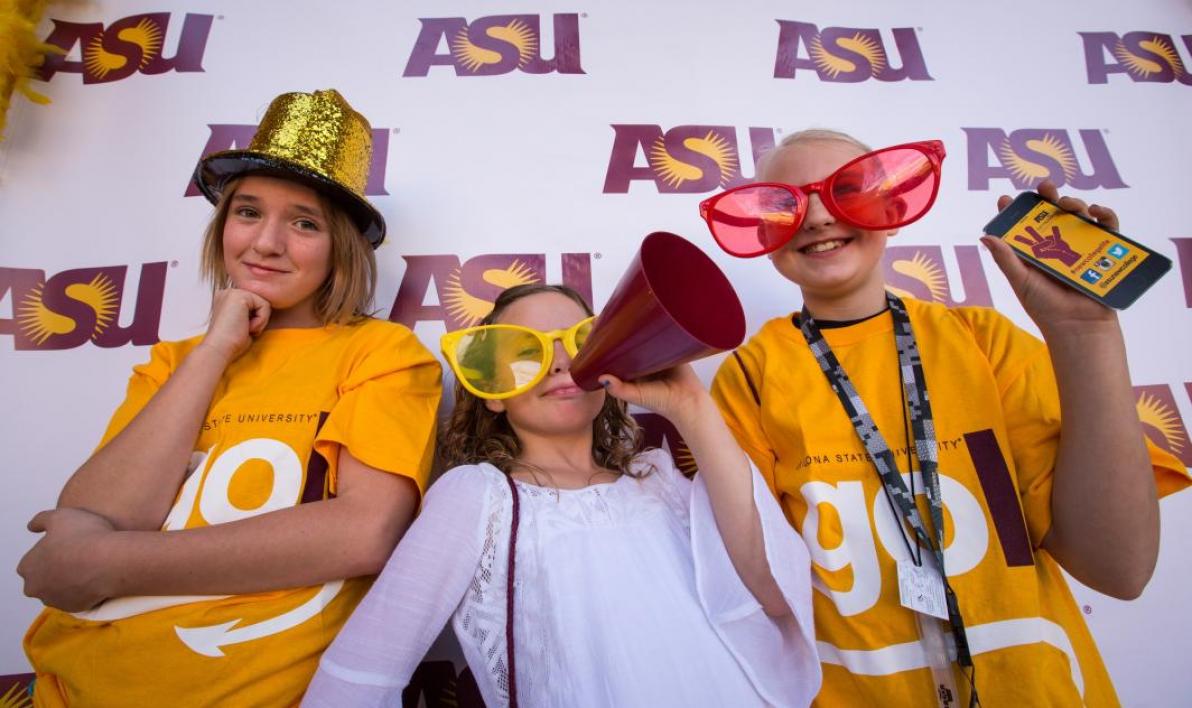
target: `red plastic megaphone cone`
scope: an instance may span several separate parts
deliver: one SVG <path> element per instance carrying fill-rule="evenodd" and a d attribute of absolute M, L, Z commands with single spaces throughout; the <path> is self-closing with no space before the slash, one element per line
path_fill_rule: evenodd
<path fill-rule="evenodd" d="M 695 245 L 671 232 L 653 232 L 644 239 L 638 253 L 621 279 L 570 368 L 571 375 L 576 384 L 587 391 L 599 389 L 598 375 L 611 374 L 623 380 L 632 380 L 738 346 L 744 338 L 746 325 L 742 305 L 728 280 L 715 263 Z"/>

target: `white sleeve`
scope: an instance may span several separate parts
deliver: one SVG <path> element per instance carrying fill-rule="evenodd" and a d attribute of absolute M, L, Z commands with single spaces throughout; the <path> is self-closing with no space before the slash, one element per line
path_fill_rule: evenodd
<path fill-rule="evenodd" d="M 429 488 L 420 513 L 402 539 L 377 580 L 323 656 L 301 705 L 305 706 L 388 706 L 401 704 L 401 693 L 425 654 L 463 598 L 479 566 L 484 537 L 489 476 L 475 466 L 463 466 L 447 472 Z"/>
<path fill-rule="evenodd" d="M 651 460 L 671 479 L 671 483 L 688 494 L 691 539 L 698 596 L 715 631 L 737 659 L 764 700 L 773 706 L 807 706 L 818 693 L 822 678 L 814 634 L 810 557 L 804 542 L 791 526 L 757 470 L 750 464 L 754 502 L 760 519 L 768 565 L 792 613 L 785 618 L 771 618 L 737 575 L 716 523 L 707 488 L 702 476 L 697 474 L 693 482 L 688 482 L 665 453 Z"/>

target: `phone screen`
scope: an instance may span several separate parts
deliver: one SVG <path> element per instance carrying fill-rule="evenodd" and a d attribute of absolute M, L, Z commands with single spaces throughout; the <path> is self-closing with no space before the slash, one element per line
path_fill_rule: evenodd
<path fill-rule="evenodd" d="M 1005 234 L 1004 240 L 1017 250 L 1033 258 L 1073 284 L 1100 297 L 1104 297 L 1123 281 L 1127 275 L 1139 267 L 1151 254 L 1138 246 L 1060 209 L 1047 201 L 1040 201 Z"/>

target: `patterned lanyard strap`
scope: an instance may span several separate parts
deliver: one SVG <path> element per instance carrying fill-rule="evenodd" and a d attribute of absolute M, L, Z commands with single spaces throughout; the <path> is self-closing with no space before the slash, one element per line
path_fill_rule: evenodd
<path fill-rule="evenodd" d="M 938 454 L 933 420 L 921 358 L 908 314 L 901 300 L 887 291 L 886 296 L 892 316 L 904 395 L 910 418 L 914 450 L 925 487 L 935 538 L 929 535 L 910 491 L 898 471 L 894 456 L 848 376 L 805 307 L 800 316 L 801 331 L 832 389 L 837 395 L 873 462 L 883 486 L 920 543 L 932 551 L 944 583 L 949 619 L 957 645 L 958 663 L 966 667 L 973 665 L 956 596 L 947 580 L 943 554 L 944 529 L 941 494 L 937 469 Z"/>

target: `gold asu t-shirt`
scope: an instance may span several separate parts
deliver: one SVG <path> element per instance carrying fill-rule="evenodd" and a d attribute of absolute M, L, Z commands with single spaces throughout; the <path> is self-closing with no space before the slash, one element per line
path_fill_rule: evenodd
<path fill-rule="evenodd" d="M 189 473 L 162 528 L 166 531 L 226 523 L 334 495 L 339 452 L 342 447 L 366 465 L 411 478 L 423 492 L 429 472 L 441 382 L 440 365 L 407 328 L 381 319 L 353 325 L 265 331 L 245 354 L 230 365 L 218 385 L 196 442 Z M 367 589 L 372 578 L 352 578 L 316 586 L 218 598 L 182 597 L 133 597 L 113 599 L 86 613 L 71 614 L 47 608 L 28 630 L 24 646 L 37 674 L 36 706 L 233 706 L 280 706 L 297 704 L 323 652 Z M 154 345 L 149 362 L 135 368 L 124 403 L 115 412 L 100 446 L 112 439 L 135 417 L 202 338 Z"/>
<path fill-rule="evenodd" d="M 988 706 L 1102 706 L 1118 704 L 1114 688 L 1057 563 L 1039 546 L 1051 525 L 1050 500 L 1061 421 L 1058 393 L 1046 346 L 991 309 L 944 306 L 905 299 L 920 351 L 934 417 L 945 525 L 945 566 L 965 620 L 981 701 Z M 817 636 L 824 676 L 818 706 L 935 705 L 934 683 L 913 612 L 900 605 L 897 561 L 909 558 L 909 550 L 868 453 L 800 332 L 789 317 L 772 320 L 720 367 L 712 391 L 736 437 L 756 464 L 811 551 Z M 860 394 L 907 480 L 908 448 L 893 325 L 889 312 L 849 327 L 823 329 L 823 335 Z M 1147 441 L 1161 495 L 1190 484 L 1184 465 Z M 915 487 L 922 517 L 929 520 L 921 476 L 916 473 Z M 959 704 L 967 705 L 967 688 L 958 675 Z"/>

